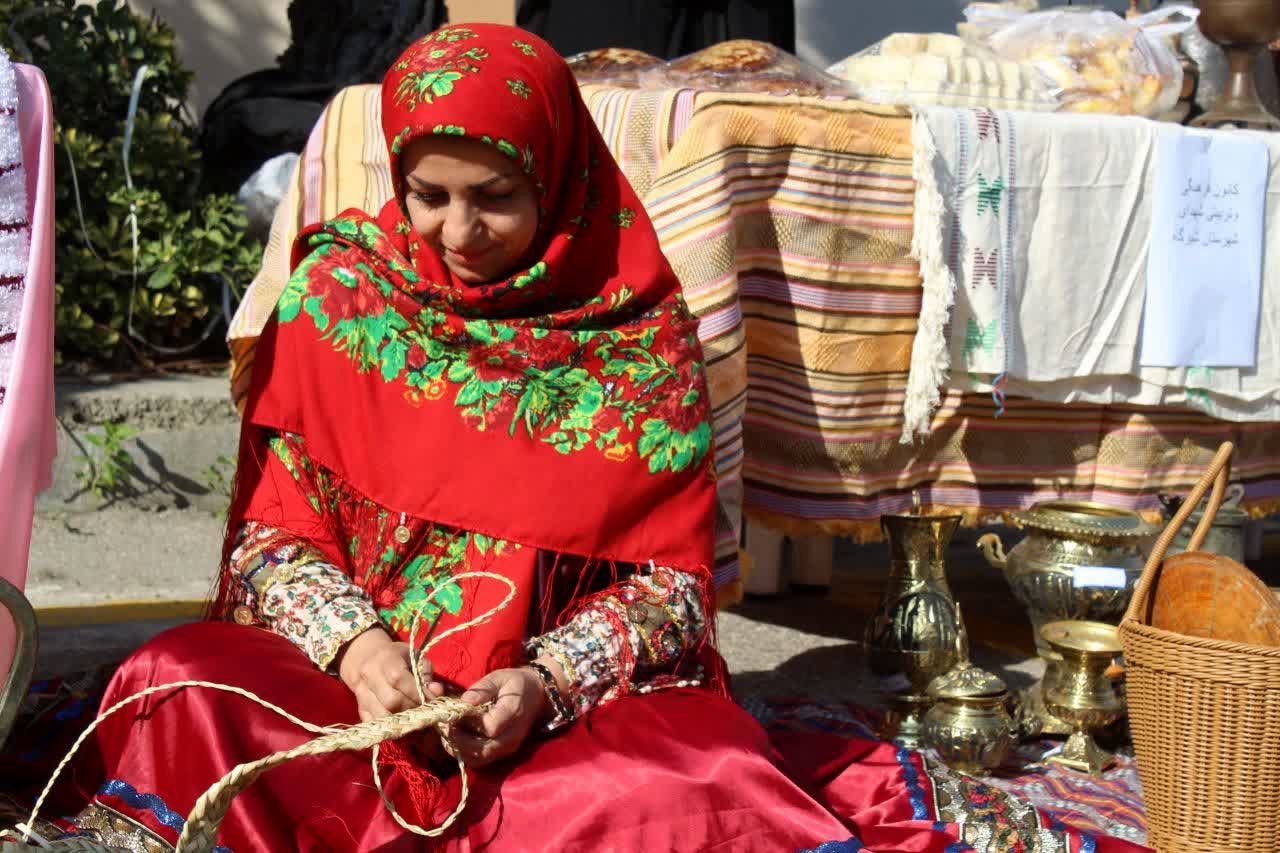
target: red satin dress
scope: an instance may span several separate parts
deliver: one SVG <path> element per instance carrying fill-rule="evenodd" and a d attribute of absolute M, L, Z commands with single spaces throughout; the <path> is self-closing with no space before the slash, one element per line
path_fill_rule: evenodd
<path fill-rule="evenodd" d="M 229 851 L 461 851 L 744 850 L 903 851 L 933 853 L 973 850 L 1060 850 L 1082 853 L 1141 850 L 1128 842 L 1075 834 L 993 789 L 971 784 L 966 803 L 957 802 L 956 779 L 892 744 L 817 734 L 790 734 L 773 741 L 747 712 L 707 689 L 683 688 L 621 697 L 549 737 L 534 736 L 514 759 L 473 773 L 464 817 L 439 841 L 401 831 L 383 806 L 372 782 L 368 751 L 301 758 L 270 771 L 236 799 L 220 831 L 219 846 Z M 197 688 L 151 696 L 103 723 L 94 742 L 98 752 L 75 767 L 74 779 L 81 796 L 94 799 L 97 820 L 113 812 L 172 843 L 200 793 L 232 768 L 313 737 L 273 713 L 235 695 Z M 261 628 L 209 621 L 170 630 L 136 652 L 117 672 L 104 697 L 103 708 L 150 685 L 190 679 L 238 685 L 316 725 L 357 721 L 354 696 L 339 680 L 318 670 L 292 643 Z M 458 800 L 457 773 L 445 779 L 445 793 L 430 822 L 438 826 Z M 401 771 L 383 769 L 387 792 L 411 818 Z M 978 841 L 983 819 L 989 822 L 984 847 L 959 840 Z M 969 823 L 962 829 L 955 820 L 962 811 Z"/>

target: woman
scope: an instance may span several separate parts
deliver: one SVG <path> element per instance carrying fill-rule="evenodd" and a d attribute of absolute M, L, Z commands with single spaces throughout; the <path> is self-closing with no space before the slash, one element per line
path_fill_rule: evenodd
<path fill-rule="evenodd" d="M 419 608 L 436 636 L 492 607 L 507 587 L 484 579 L 442 586 L 452 574 L 483 569 L 514 581 L 517 597 L 492 620 L 446 639 L 430 651 L 428 692 L 496 704 L 472 726 L 457 726 L 452 740 L 476 775 L 465 819 L 445 843 L 461 847 L 487 842 L 499 849 L 672 849 L 752 834 L 768 846 L 798 847 L 848 835 L 841 823 L 810 800 L 769 761 L 764 733 L 725 697 L 723 666 L 708 640 L 714 499 L 706 393 L 694 328 L 649 222 L 590 121 L 567 67 L 545 43 L 512 27 L 447 27 L 410 47 L 384 80 L 384 120 L 396 196 L 374 219 L 356 210 L 307 232 L 295 248 L 296 271 L 262 340 L 242 439 L 238 480 L 215 615 L 233 618 L 170 631 L 136 653 L 115 676 L 103 707 L 148 686 L 184 678 L 237 684 L 317 725 L 381 717 L 420 703 L 409 665 L 408 628 Z M 118 840 L 145 829 L 149 843 L 172 840 L 199 793 L 234 765 L 300 741 L 306 734 L 238 696 L 189 690 L 147 700 L 99 729 L 106 782 L 77 775 L 97 791 L 78 823 Z M 220 843 L 234 850 L 411 848 L 423 842 L 396 827 L 372 786 L 367 756 L 342 754 L 285 765 L 240 796 L 223 826 Z M 438 823 L 458 799 L 457 775 L 435 785 L 436 744 L 425 736 L 405 750 L 393 751 L 386 786 L 402 812 L 428 825 Z"/>
<path fill-rule="evenodd" d="M 412 46 L 386 75 L 383 116 L 396 194 L 375 219 L 355 210 L 302 234 L 295 249 L 296 269 L 260 344 L 242 438 L 237 485 L 214 616 L 231 618 L 175 629 L 136 652 L 114 677 L 103 707 L 152 685 L 190 679 L 238 685 L 318 726 L 379 718 L 422 702 L 410 669 L 409 626 L 420 613 L 433 636 L 426 692 L 494 706 L 453 730 L 450 741 L 475 773 L 464 817 L 438 843 L 449 849 L 581 850 L 794 849 L 839 840 L 842 849 L 953 850 L 958 832 L 925 810 L 921 760 L 889 745 L 838 741 L 834 751 L 807 753 L 805 777 L 845 815 L 842 820 L 779 768 L 763 730 L 727 697 L 723 665 L 711 640 L 714 603 L 710 578 L 714 505 L 707 398 L 694 327 L 645 213 L 596 132 L 567 67 L 544 42 L 515 28 L 477 25 L 446 27 Z M 103 768 L 79 767 L 77 781 L 93 798 L 77 822 L 104 840 L 137 849 L 166 849 L 202 790 L 237 764 L 295 745 L 307 735 L 237 695 L 191 689 L 152 696 L 103 724 L 98 739 Z M 231 850 L 398 850 L 428 843 L 398 828 L 371 783 L 367 755 L 345 753 L 292 762 L 272 771 L 235 801 L 219 841 Z M 422 825 L 437 826 L 461 794 L 438 737 L 425 735 L 390 748 L 382 776 L 399 811 Z M 449 580 L 478 570 L 512 581 L 516 597 L 489 622 L 443 637 L 504 599 L 507 587 L 489 578 Z"/>

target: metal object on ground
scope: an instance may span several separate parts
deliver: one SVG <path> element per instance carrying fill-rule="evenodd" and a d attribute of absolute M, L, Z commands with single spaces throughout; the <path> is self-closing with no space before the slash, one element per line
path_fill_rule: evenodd
<path fill-rule="evenodd" d="M 954 668 L 931 683 L 928 693 L 934 704 L 925 715 L 922 732 L 924 743 L 935 750 L 948 765 L 964 773 L 984 775 L 1000 767 L 1007 757 L 1015 739 L 1014 723 L 1009 713 L 1009 693 L 1005 682 L 994 674 L 973 665 L 968 658 L 967 638 L 961 621 L 958 639 L 958 662 Z"/>
<path fill-rule="evenodd" d="M 1246 526 L 1250 520 L 1248 513 L 1238 507 L 1244 493 L 1244 487 L 1239 484 L 1235 484 L 1227 489 L 1227 496 L 1214 518 L 1199 551 L 1219 554 L 1244 565 L 1246 556 L 1245 550 Z M 1174 537 L 1166 553 L 1169 556 L 1185 552 L 1191 537 L 1203 517 L 1203 510 L 1198 509 L 1191 514 L 1188 520 Z M 1170 518 L 1182 501 L 1161 497 L 1162 501 L 1170 510 Z"/>
<path fill-rule="evenodd" d="M 1006 554 L 997 534 L 984 534 L 977 543 L 990 564 L 1003 572 L 1016 598 L 1028 609 L 1038 654 L 1050 661 L 1055 657 L 1041 635 L 1042 626 L 1054 620 L 1084 620 L 1118 623 L 1132 595 L 1132 589 L 1144 563 L 1144 548 L 1159 530 L 1130 511 L 1088 502 L 1052 501 L 1035 504 L 1031 509 L 1014 514 L 1015 523 L 1028 530 L 1028 535 Z"/>
<path fill-rule="evenodd" d="M 911 514 L 882 516 L 881 525 L 887 540 L 891 559 L 886 591 L 867 625 L 866 636 L 870 669 L 879 676 L 891 708 L 885 734 L 907 745 L 918 743 L 921 715 L 929 704 L 927 689 L 932 680 L 948 671 L 956 662 L 959 621 L 955 603 L 945 577 L 945 553 L 961 519 L 960 515 L 934 516 Z"/>
<path fill-rule="evenodd" d="M 1101 749 L 1090 733 L 1109 724 L 1124 714 L 1124 704 L 1108 671 L 1122 651 L 1117 627 L 1103 623 L 1076 621 L 1061 621 L 1046 625 L 1042 632 L 1046 641 L 1062 658 L 1058 677 L 1044 686 L 1045 705 L 1051 714 L 1072 724 L 1073 732 L 1061 752 L 1049 758 L 1049 762 L 1097 776 L 1114 762 L 1114 756 Z"/>

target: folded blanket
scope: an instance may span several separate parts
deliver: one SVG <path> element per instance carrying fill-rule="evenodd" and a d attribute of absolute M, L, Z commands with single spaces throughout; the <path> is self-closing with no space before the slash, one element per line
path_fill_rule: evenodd
<path fill-rule="evenodd" d="M 942 387 L 1025 396 L 1042 401 L 1191 407 L 1231 421 L 1280 421 L 1280 240 L 1266 240 L 1257 362 L 1253 368 L 1157 368 L 1140 366 L 1139 359 L 1158 133 L 1173 129 L 1144 119 L 931 108 L 915 112 L 913 142 L 917 191 L 913 248 L 921 262 L 924 293 L 905 406 L 904 441 L 926 431 Z M 1273 232 L 1280 226 L 1280 171 L 1272 169 L 1266 195 L 1266 226 Z M 1280 138 L 1256 133 L 1270 146 L 1272 163 L 1280 152 Z"/>

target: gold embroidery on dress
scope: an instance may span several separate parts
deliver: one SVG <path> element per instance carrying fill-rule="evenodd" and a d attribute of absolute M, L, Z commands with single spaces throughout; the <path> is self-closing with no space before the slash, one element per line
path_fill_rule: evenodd
<path fill-rule="evenodd" d="M 97 841 L 112 848 L 140 853 L 173 853 L 174 847 L 148 828 L 107 806 L 95 802 L 87 806 L 74 821 L 79 829 L 88 833 Z"/>

